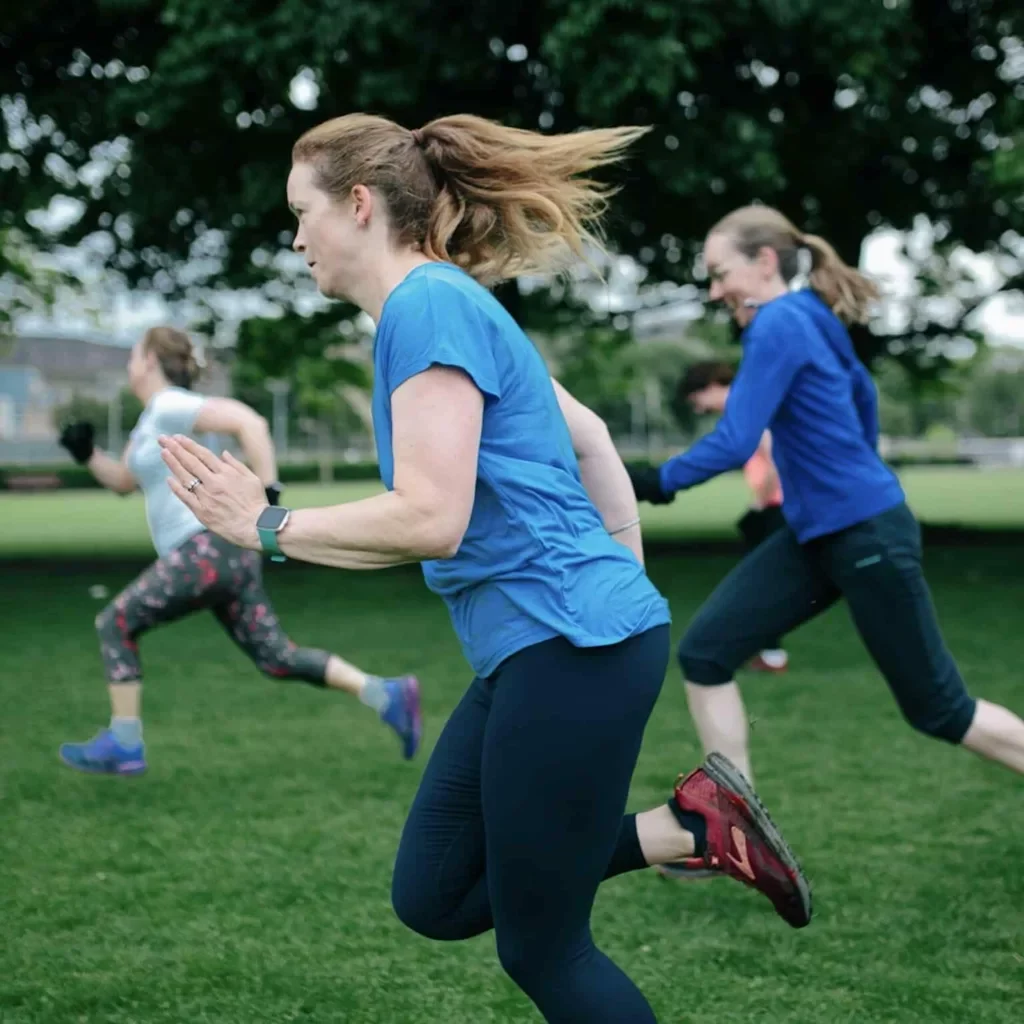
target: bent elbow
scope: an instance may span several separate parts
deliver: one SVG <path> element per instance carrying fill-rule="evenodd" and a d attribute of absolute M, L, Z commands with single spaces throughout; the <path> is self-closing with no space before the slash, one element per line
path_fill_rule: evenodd
<path fill-rule="evenodd" d="M 454 558 L 459 550 L 466 532 L 464 526 L 460 528 L 452 524 L 438 522 L 425 539 L 426 557 L 430 559 L 443 560 Z"/>
<path fill-rule="evenodd" d="M 760 446 L 763 435 L 763 431 L 750 431 L 735 435 L 732 439 L 732 448 L 735 453 L 736 460 L 741 466 L 746 464 L 755 454 Z"/>
<path fill-rule="evenodd" d="M 458 553 L 468 528 L 468 516 L 462 517 L 453 516 L 450 510 L 444 510 L 424 517 L 420 534 L 419 557 L 430 560 L 443 560 L 452 558 Z"/>
<path fill-rule="evenodd" d="M 237 438 L 240 443 L 248 439 L 262 442 L 271 438 L 271 429 L 268 420 L 260 414 L 253 412 L 252 417 L 247 419 L 238 433 Z"/>

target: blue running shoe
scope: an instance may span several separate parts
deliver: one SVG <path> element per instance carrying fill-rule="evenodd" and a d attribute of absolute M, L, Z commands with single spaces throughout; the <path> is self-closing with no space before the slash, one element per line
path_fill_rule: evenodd
<path fill-rule="evenodd" d="M 403 758 L 410 761 L 419 749 L 422 733 L 422 715 L 419 684 L 417 678 L 413 676 L 384 680 L 384 686 L 389 698 L 388 706 L 380 714 L 381 720 L 396 732 L 402 743 Z"/>
<path fill-rule="evenodd" d="M 68 766 L 78 771 L 95 774 L 134 775 L 146 771 L 143 745 L 130 749 L 120 746 L 109 729 L 104 729 L 86 743 L 68 743 L 61 745 L 59 753 L 61 760 Z"/>

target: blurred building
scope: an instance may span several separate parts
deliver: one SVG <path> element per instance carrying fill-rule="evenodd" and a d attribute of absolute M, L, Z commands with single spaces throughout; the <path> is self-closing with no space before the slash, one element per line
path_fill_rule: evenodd
<path fill-rule="evenodd" d="M 67 456 L 57 444 L 57 411 L 75 398 L 86 398 L 106 405 L 119 402 L 121 393 L 127 386 L 128 347 L 112 343 L 104 337 L 64 336 L 52 334 L 20 334 L 0 349 L 0 462 L 12 463 L 61 460 Z M 209 358 L 197 391 L 209 394 L 228 394 L 230 389 L 229 370 L 221 363 Z"/>

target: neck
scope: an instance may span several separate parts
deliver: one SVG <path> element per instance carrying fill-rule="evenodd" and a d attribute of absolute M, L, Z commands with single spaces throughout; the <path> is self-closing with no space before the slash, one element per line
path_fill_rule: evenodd
<path fill-rule="evenodd" d="M 379 322 L 384 304 L 390 294 L 415 267 L 433 262 L 420 251 L 408 249 L 388 256 L 380 262 L 370 268 L 359 286 L 353 288 L 349 299 L 372 318 L 375 324 Z"/>
<path fill-rule="evenodd" d="M 169 386 L 166 380 L 160 379 L 158 380 L 148 380 L 141 382 L 136 392 L 136 395 L 142 403 L 145 406 L 155 394 L 163 390 Z"/>

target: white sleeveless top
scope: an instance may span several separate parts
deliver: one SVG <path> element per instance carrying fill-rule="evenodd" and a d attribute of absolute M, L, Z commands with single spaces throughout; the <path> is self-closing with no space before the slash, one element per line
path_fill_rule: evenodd
<path fill-rule="evenodd" d="M 169 387 L 152 396 L 131 433 L 126 462 L 144 495 L 147 520 L 153 543 L 161 558 L 206 528 L 172 492 L 167 481 L 172 474 L 162 459 L 158 440 L 159 435 L 190 434 L 206 397 L 179 387 Z"/>

